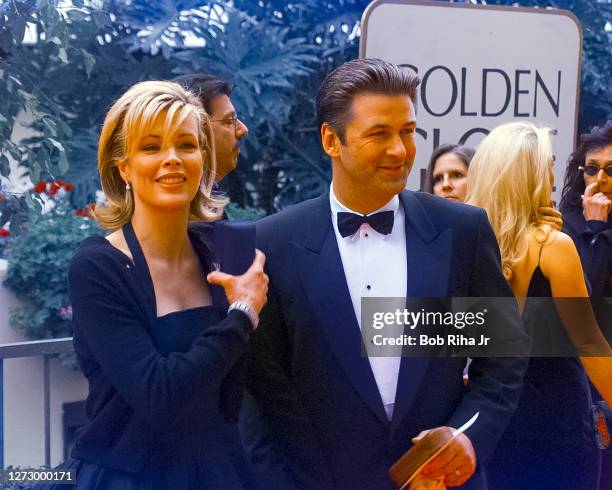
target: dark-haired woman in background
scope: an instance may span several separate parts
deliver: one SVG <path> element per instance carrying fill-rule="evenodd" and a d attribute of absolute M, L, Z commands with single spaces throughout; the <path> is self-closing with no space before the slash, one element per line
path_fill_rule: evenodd
<path fill-rule="evenodd" d="M 465 146 L 454 144 L 441 144 L 432 154 L 427 169 L 424 191 L 437 196 L 462 202 L 464 201 L 467 191 L 467 174 L 470 162 L 474 154 L 474 149 Z"/>
<path fill-rule="evenodd" d="M 564 231 L 572 237 L 581 257 L 584 270 L 589 282 L 594 307 L 599 323 L 604 325 L 612 323 L 612 306 L 606 304 L 604 297 L 612 297 L 612 123 L 608 122 L 605 126 L 594 128 L 590 133 L 582 135 L 578 147 L 569 159 L 561 201 L 561 207 L 565 220 Z"/>
<path fill-rule="evenodd" d="M 612 295 L 612 121 L 602 126 L 594 128 L 588 133 L 582 135 L 576 150 L 569 159 L 561 201 L 561 209 L 565 218 L 564 231 L 571 236 L 580 254 L 582 265 L 590 287 L 591 302 L 599 325 L 608 326 L 612 325 L 612 304 L 609 299 Z M 602 453 L 602 483 L 607 480 L 612 486 L 612 452 L 609 450 Z M 612 344 L 612 339 L 608 333 L 608 342 Z M 599 398 L 597 393 L 592 393 L 595 399 Z"/>

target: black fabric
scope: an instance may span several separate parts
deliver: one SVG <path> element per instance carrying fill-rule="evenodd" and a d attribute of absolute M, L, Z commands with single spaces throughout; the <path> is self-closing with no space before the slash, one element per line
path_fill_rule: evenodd
<path fill-rule="evenodd" d="M 261 414 L 252 430 L 244 423 L 252 459 L 260 468 L 260 474 L 290 475 L 290 482 L 268 484 L 268 488 L 333 489 L 393 489 L 388 473 L 390 467 L 410 446 L 410 440 L 424 430 L 443 425 L 458 427 L 479 411 L 479 419 L 466 433 L 474 445 L 478 463 L 476 474 L 462 489 L 486 489 L 484 467 L 517 403 L 527 360 L 508 358 L 477 358 L 471 365 L 469 386 L 463 385 L 464 358 L 403 358 L 399 369 L 393 418 L 389 422 L 367 357 L 362 355 L 362 338 L 346 281 L 332 221 L 328 194 L 283 210 L 257 223 L 258 247 L 267 255 L 266 272 L 270 278 L 268 302 L 261 315 L 261 323 L 252 339 L 252 366 L 248 371 L 248 386 Z M 407 276 L 406 292 L 408 297 L 475 296 L 513 296 L 502 273 L 496 240 L 483 210 L 426 194 L 404 191 L 398 196 L 405 212 Z M 520 344 L 527 343 L 517 309 L 505 309 L 503 318 L 509 335 Z M 256 437 L 267 429 L 266 437 Z"/>
<path fill-rule="evenodd" d="M 563 208 L 564 226 L 563 231 L 572 237 L 579 253 L 586 278 L 590 288 L 591 303 L 599 325 L 612 325 L 612 214 L 608 215 L 608 221 L 589 220 L 585 219 L 581 209 Z M 612 490 L 612 449 L 602 452 L 602 490 Z M 594 400 L 602 400 L 601 395 L 591 386 Z M 607 335 L 608 344 L 612 345 L 612 336 Z"/>
<path fill-rule="evenodd" d="M 72 454 L 74 461 L 66 463 L 80 465 L 84 461 L 99 467 L 99 471 L 86 470 L 91 477 L 78 482 L 77 488 L 115 488 L 106 483 L 95 486 L 98 480 L 105 482 L 116 472 L 118 485 L 123 485 L 125 474 L 133 475 L 132 481 L 150 486 L 144 488 L 242 488 L 244 462 L 235 423 L 227 423 L 227 407 L 220 402 L 228 376 L 242 355 L 252 329 L 249 318 L 241 312 L 233 311 L 226 317 L 218 305 L 177 312 L 157 318 L 154 291 L 145 259 L 130 227 L 126 227 L 125 233 L 134 261 L 99 236 L 85 240 L 72 260 L 69 273 L 69 289 L 73 313 L 74 344 L 83 372 L 90 384 L 86 406 L 87 423 L 79 433 Z M 199 256 L 203 272 L 208 270 L 212 251 L 205 245 L 212 227 L 190 230 L 191 241 Z M 168 483 L 180 476 L 182 485 L 169 487 Z"/>
<path fill-rule="evenodd" d="M 563 210 L 564 226 L 563 231 L 567 233 L 573 240 L 579 253 L 585 274 L 589 283 L 592 297 L 612 297 L 612 213 L 608 218 L 607 222 L 596 220 L 585 220 L 581 210 Z"/>
<path fill-rule="evenodd" d="M 490 488 L 497 490 L 527 489 L 532 490 L 595 490 L 599 488 L 600 454 L 596 447 L 595 436 L 591 413 L 591 399 L 588 380 L 582 366 L 577 358 L 531 358 L 525 375 L 522 394 L 516 411 L 489 463 L 488 473 Z M 562 323 L 555 307 L 550 283 L 538 264 L 531 277 L 523 316 L 526 329 L 533 341 L 534 348 L 540 349 L 547 343 L 549 331 L 563 329 Z M 550 303 L 530 302 L 528 298 L 538 298 L 551 297 Z M 571 343 L 568 335 L 566 341 Z"/>

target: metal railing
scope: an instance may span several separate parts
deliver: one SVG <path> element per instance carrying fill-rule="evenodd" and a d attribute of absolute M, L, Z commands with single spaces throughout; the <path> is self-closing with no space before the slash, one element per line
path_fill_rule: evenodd
<path fill-rule="evenodd" d="M 49 468 L 51 459 L 50 454 L 50 370 L 49 362 L 52 355 L 62 353 L 74 352 L 72 337 L 67 338 L 13 343 L 7 344 L 0 344 L 0 469 L 4 469 L 4 402 L 3 391 L 4 379 L 3 372 L 5 359 L 43 356 L 44 425 L 44 434 L 45 466 Z"/>

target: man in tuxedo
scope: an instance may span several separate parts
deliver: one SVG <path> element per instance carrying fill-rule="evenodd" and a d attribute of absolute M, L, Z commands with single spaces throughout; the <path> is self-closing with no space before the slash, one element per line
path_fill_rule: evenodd
<path fill-rule="evenodd" d="M 238 158 L 240 151 L 239 146 L 242 139 L 248 135 L 248 128 L 238 117 L 235 109 L 230 98 L 232 86 L 229 82 L 213 75 L 205 74 L 188 74 L 176 78 L 173 80 L 197 96 L 210 117 L 215 143 L 215 152 L 217 164 L 217 173 L 215 179 L 217 183 L 236 168 Z"/>
<path fill-rule="evenodd" d="M 282 483 L 270 483 L 269 487 L 313 489 L 392 489 L 387 469 L 411 446 L 411 438 L 438 426 L 459 427 L 479 411 L 479 420 L 424 469 L 426 478 L 444 480 L 445 486 L 486 489 L 483 467 L 516 406 L 527 361 L 514 358 L 477 358 L 471 363 L 469 385 L 465 388 L 462 377 L 465 359 L 454 358 L 362 357 L 361 297 L 382 297 L 512 296 L 501 271 L 499 251 L 484 210 L 404 190 L 415 156 L 415 113 L 417 77 L 379 59 L 348 61 L 326 76 L 317 95 L 317 113 L 323 149 L 332 161 L 333 179 L 329 192 L 259 221 L 257 228 L 258 247 L 267 255 L 266 271 L 270 279 L 268 302 L 254 337 L 248 386 L 258 405 L 268 440 L 250 439 L 249 451 L 253 460 L 270 470 L 271 479 L 287 477 Z M 506 323 L 520 341 L 525 341 L 517 309 L 507 312 Z"/>

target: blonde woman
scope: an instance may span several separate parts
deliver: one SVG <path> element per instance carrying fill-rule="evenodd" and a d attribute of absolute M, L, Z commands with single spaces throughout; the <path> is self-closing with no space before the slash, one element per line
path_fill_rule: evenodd
<path fill-rule="evenodd" d="M 215 165 L 209 120 L 197 99 L 175 83 L 150 81 L 136 84 L 114 103 L 105 119 L 99 142 L 99 171 L 102 188 L 108 199 L 108 206 L 96 209 L 96 220 L 112 233 L 105 237 L 93 237 L 84 241 L 70 264 L 69 287 L 74 317 L 74 346 L 89 386 L 86 411 L 88 419 L 64 468 L 77 470 L 77 489 L 149 489 L 250 488 L 235 421 L 241 386 L 233 371 L 257 322 L 257 316 L 266 301 L 267 278 L 263 271 L 264 256 L 259 252 L 249 270 L 240 277 L 211 271 L 210 222 L 221 215 L 225 201 L 211 195 Z M 213 302 L 209 284 L 223 285 L 228 302 Z"/>
<path fill-rule="evenodd" d="M 595 444 L 588 383 L 583 367 L 599 390 L 609 399 L 612 395 L 610 358 L 594 357 L 610 355 L 610 348 L 597 325 L 587 301 L 566 299 L 588 297 L 578 254 L 570 237 L 547 225 L 537 224 L 536 212 L 539 207 L 550 206 L 553 181 L 551 143 L 548 128 L 539 128 L 527 121 L 502 125 L 493 130 L 480 144 L 469 168 L 467 202 L 485 209 L 497 238 L 501 253 L 503 271 L 515 295 L 524 306 L 523 317 L 538 352 L 546 349 L 549 333 L 564 334 L 568 345 L 575 347 L 581 358 L 532 358 L 524 380 L 524 386 L 517 410 L 494 454 L 487 470 L 490 486 L 496 490 L 527 488 L 531 490 L 548 489 L 586 490 L 598 488 L 599 472 L 599 454 Z M 567 298 L 545 306 L 528 301 L 530 297 Z M 576 311 L 581 314 L 576 322 Z"/>

